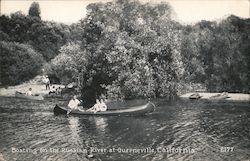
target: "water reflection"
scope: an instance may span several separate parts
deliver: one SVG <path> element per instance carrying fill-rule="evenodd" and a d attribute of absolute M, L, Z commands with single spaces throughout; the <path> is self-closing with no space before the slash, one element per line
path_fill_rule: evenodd
<path fill-rule="evenodd" d="M 100 133 L 105 134 L 108 132 L 106 127 L 108 126 L 107 122 L 107 118 L 101 117 L 93 117 L 94 119 L 94 121 L 99 132 L 100 130 Z"/>
<path fill-rule="evenodd" d="M 68 117 L 69 125 L 68 125 L 71 131 L 70 136 L 71 134 L 70 140 L 75 144 L 79 146 L 80 145 L 82 145 L 80 136 L 79 135 L 80 130 L 79 125 L 79 118 L 77 117 Z"/>

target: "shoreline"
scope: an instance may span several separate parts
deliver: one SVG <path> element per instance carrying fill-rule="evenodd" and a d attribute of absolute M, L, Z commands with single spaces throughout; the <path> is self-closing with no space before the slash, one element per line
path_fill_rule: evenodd
<path fill-rule="evenodd" d="M 222 99 L 220 100 L 227 101 L 249 101 L 250 103 L 250 94 L 236 93 L 228 93 L 228 97 L 230 98 Z M 183 99 L 189 99 L 189 96 L 195 93 L 199 94 L 202 97 L 198 99 L 205 100 L 211 100 L 210 97 L 220 94 L 221 93 L 214 93 L 198 92 L 194 92 L 192 93 L 187 93 L 180 96 L 179 97 Z"/>
<path fill-rule="evenodd" d="M 5 87 L 0 88 L 0 96 L 14 97 L 16 91 L 23 92 L 27 92 L 29 88 L 32 88 L 33 93 L 36 94 L 45 95 L 49 93 L 49 90 L 46 90 L 45 84 L 39 82 L 29 81 L 30 82 L 26 82 L 19 85 L 14 86 L 10 86 L 7 88 L 3 88 Z M 250 103 L 250 94 L 236 93 L 228 93 L 229 98 L 223 99 L 223 101 L 249 101 Z M 195 93 L 197 93 L 201 96 L 203 96 L 199 99 L 204 100 L 210 100 L 212 99 L 208 99 L 212 96 L 220 94 L 220 93 L 193 92 L 192 94 L 191 92 L 189 93 L 183 94 L 179 96 L 178 97 L 182 99 L 189 99 L 189 96 Z M 64 85 L 52 84 L 51 83 L 50 87 L 55 86 L 55 88 L 59 88 L 58 87 L 64 88 L 65 87 Z"/>
<path fill-rule="evenodd" d="M 50 90 L 46 90 L 46 88 L 45 84 L 38 83 L 34 82 L 28 82 L 18 85 L 14 86 L 10 86 L 7 88 L 0 88 L 0 96 L 4 96 L 13 97 L 15 96 L 15 92 L 17 91 L 25 93 L 27 92 L 29 88 L 32 88 L 32 92 L 35 94 L 43 95 L 43 96 L 49 93 Z M 56 87 L 54 88 L 62 87 L 60 88 L 64 88 L 64 85 L 52 84 L 50 86 L 51 89 L 53 85 L 54 86 Z"/>

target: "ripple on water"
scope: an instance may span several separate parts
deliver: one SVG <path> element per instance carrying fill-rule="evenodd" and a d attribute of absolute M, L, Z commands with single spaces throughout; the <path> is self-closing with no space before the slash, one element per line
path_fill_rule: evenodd
<path fill-rule="evenodd" d="M 53 107 L 56 102 L 43 101 L 42 103 L 38 101 L 31 102 L 26 100 L 9 98 L 4 99 L 0 97 L 0 153 L 8 160 L 15 160 L 14 158 L 27 161 L 35 159 L 40 160 L 89 160 L 84 153 L 40 153 L 36 154 L 26 153 L 11 153 L 11 148 L 29 148 L 34 149 L 55 147 L 53 148 L 84 148 L 89 149 L 90 147 L 109 148 L 158 148 L 176 147 L 183 148 L 187 147 L 194 148 L 197 152 L 183 154 L 173 153 L 95 153 L 95 160 L 118 160 L 123 157 L 129 160 L 193 160 L 246 160 L 250 158 L 249 153 L 250 145 L 249 140 L 250 128 L 250 110 L 248 105 L 230 104 L 211 104 L 199 102 L 183 103 L 184 102 L 161 103 L 153 114 L 147 116 L 137 117 L 127 117 L 117 116 L 105 117 L 73 116 L 67 117 L 63 115 L 55 116 L 52 111 Z M 219 152 L 221 146 L 234 146 L 237 150 L 235 153 L 225 154 Z"/>

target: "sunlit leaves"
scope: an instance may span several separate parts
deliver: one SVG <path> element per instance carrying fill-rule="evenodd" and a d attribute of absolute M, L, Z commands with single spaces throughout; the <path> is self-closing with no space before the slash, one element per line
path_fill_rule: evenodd
<path fill-rule="evenodd" d="M 60 54 L 53 59 L 51 60 L 50 67 L 47 68 L 51 70 L 46 71 L 48 72 L 55 75 L 59 78 L 60 78 L 62 82 L 69 83 L 73 81 L 74 80 L 76 80 L 80 72 L 85 72 L 86 68 L 85 69 L 86 63 L 86 56 L 85 52 L 81 50 L 80 45 L 72 42 L 66 45 L 61 47 L 60 52 Z"/>

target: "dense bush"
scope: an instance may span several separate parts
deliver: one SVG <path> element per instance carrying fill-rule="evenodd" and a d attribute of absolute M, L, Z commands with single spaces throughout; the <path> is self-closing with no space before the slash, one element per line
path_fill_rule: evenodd
<path fill-rule="evenodd" d="M 50 75 L 60 79 L 60 83 L 66 84 L 77 81 L 80 72 L 82 71 L 86 72 L 84 67 L 86 66 L 86 60 L 84 51 L 81 50 L 79 44 L 71 42 L 61 47 L 60 52 L 60 54 L 58 55 L 48 63 L 44 65 L 45 72 Z"/>
<path fill-rule="evenodd" d="M 52 22 L 48 22 L 41 20 L 40 15 L 40 10 L 38 2 L 33 2 L 29 10 L 29 15 L 25 15 L 20 11 L 10 14 L 10 16 L 2 15 L 0 17 L 0 30 L 1 52 L 1 85 L 15 84 L 20 83 L 33 77 L 39 71 L 42 66 L 41 64 L 43 60 L 48 61 L 55 57 L 59 53 L 59 49 L 67 42 L 70 30 L 68 26 L 64 24 Z"/>
<path fill-rule="evenodd" d="M 1 56 L 0 63 L 1 74 L 0 78 L 1 78 L 0 82 L 5 85 L 8 85 L 17 84 L 30 79 L 37 75 L 44 61 L 42 57 L 42 56 L 35 52 L 31 46 L 26 44 L 22 44 L 14 42 L 8 42 L 0 41 L 0 58 Z"/>

